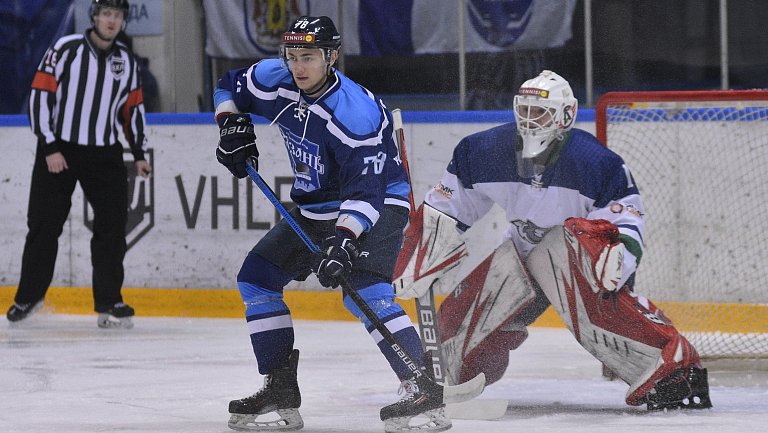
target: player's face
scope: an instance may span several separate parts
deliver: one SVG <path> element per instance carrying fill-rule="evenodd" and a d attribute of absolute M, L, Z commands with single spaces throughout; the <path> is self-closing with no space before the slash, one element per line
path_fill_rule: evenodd
<path fill-rule="evenodd" d="M 328 70 L 328 66 L 322 49 L 314 48 L 310 49 L 306 48 L 291 48 L 286 50 L 285 58 L 288 66 L 298 87 L 302 90 L 307 91 L 317 89 L 324 81 Z"/>
<path fill-rule="evenodd" d="M 115 38 L 122 28 L 125 17 L 122 10 L 120 9 L 105 7 L 101 7 L 98 13 L 94 17 L 94 25 L 100 36 L 105 40 L 111 41 Z"/>
<path fill-rule="evenodd" d="M 534 105 L 524 105 L 520 104 L 516 108 L 518 119 L 518 127 L 522 129 L 527 129 L 534 130 L 547 127 L 553 122 L 553 114 L 551 110 L 546 108 L 546 107 Z"/>

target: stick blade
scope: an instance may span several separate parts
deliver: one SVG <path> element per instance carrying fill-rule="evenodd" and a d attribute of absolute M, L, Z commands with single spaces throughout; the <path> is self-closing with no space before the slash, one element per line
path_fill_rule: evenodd
<path fill-rule="evenodd" d="M 484 374 L 482 372 L 470 380 L 457 385 L 445 385 L 444 390 L 443 401 L 446 403 L 456 403 L 470 400 L 480 395 L 484 389 L 486 380 Z"/>
<path fill-rule="evenodd" d="M 493 420 L 501 418 L 506 414 L 508 406 L 508 401 L 500 399 L 473 399 L 467 401 L 456 403 L 450 403 L 446 405 L 446 415 L 452 419 L 479 420 Z"/>

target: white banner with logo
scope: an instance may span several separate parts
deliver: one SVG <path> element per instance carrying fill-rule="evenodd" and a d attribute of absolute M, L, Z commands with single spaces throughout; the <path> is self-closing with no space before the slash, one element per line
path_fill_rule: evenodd
<path fill-rule="evenodd" d="M 206 53 L 211 56 L 229 58 L 256 58 L 272 57 L 277 54 L 281 33 L 300 15 L 326 15 L 333 19 L 343 38 L 343 48 L 346 54 L 367 56 L 427 54 L 457 52 L 459 45 L 459 8 L 456 0 L 364 0 L 343 2 L 343 10 L 339 11 L 337 1 L 321 0 L 203 0 L 207 36 Z M 497 52 L 512 49 L 536 49 L 562 46 L 572 37 L 571 24 L 577 0 L 465 0 L 463 9 L 466 52 Z"/>

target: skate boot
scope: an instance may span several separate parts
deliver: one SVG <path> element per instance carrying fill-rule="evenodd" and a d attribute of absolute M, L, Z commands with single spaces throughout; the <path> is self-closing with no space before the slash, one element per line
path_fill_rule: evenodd
<path fill-rule="evenodd" d="M 660 380 L 646 398 L 647 408 L 651 411 L 671 409 L 702 409 L 711 408 L 712 404 L 709 395 L 707 369 L 693 366 L 689 366 L 675 371 L 669 376 Z"/>
<path fill-rule="evenodd" d="M 423 375 L 415 379 L 405 380 L 401 384 L 398 394 L 406 393 L 403 398 L 398 402 L 380 409 L 380 418 L 385 424 L 385 432 L 389 433 L 418 431 L 419 432 L 438 432 L 450 429 L 452 424 L 445 414 L 445 405 L 443 401 L 443 388 Z M 416 422 L 411 424 L 412 419 Z"/>
<path fill-rule="evenodd" d="M 43 306 L 43 301 L 41 300 L 37 302 L 25 303 L 24 304 L 14 303 L 9 309 L 6 316 L 8 321 L 13 323 L 17 323 L 22 321 L 32 315 Z"/>
<path fill-rule="evenodd" d="M 127 304 L 120 302 L 103 311 L 98 311 L 97 324 L 99 328 L 115 328 L 130 329 L 134 326 L 132 320 L 135 313 L 135 310 Z"/>
<path fill-rule="evenodd" d="M 297 366 L 300 352 L 295 348 L 289 357 L 289 366 L 273 370 L 265 377 L 264 387 L 254 395 L 238 400 L 234 400 L 229 403 L 229 411 L 231 415 L 228 425 L 231 429 L 241 431 L 260 431 L 297 430 L 303 427 L 303 420 L 298 410 L 301 404 L 301 398 L 297 380 Z M 274 420 L 257 420 L 257 416 L 275 412 L 279 418 Z"/>

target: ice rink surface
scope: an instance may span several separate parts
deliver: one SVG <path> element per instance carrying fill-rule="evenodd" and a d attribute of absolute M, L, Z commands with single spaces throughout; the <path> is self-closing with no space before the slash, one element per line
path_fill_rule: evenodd
<path fill-rule="evenodd" d="M 4 316 L 0 321 L 0 433 L 73 433 L 96 432 L 176 433 L 229 433 L 227 401 L 249 395 L 263 386 L 257 371 L 244 319 L 136 318 L 133 330 L 99 330 L 95 324 L 95 316 L 76 316 L 37 314 L 21 327 L 10 327 Z M 627 385 L 601 379 L 599 364 L 563 329 L 532 328 L 525 345 L 511 353 L 510 366 L 504 378 L 486 389 L 479 398 L 510 399 L 506 416 L 494 421 L 454 420 L 452 432 L 492 433 L 527 432 L 549 432 L 758 433 L 768 426 L 768 373 L 732 373 L 709 371 L 713 410 L 685 412 L 653 413 L 623 404 Z M 299 378 L 303 400 L 301 411 L 305 424 L 303 432 L 383 432 L 383 424 L 379 419 L 380 408 L 397 400 L 398 383 L 361 324 L 353 322 L 296 321 L 296 347 L 300 349 Z"/>

